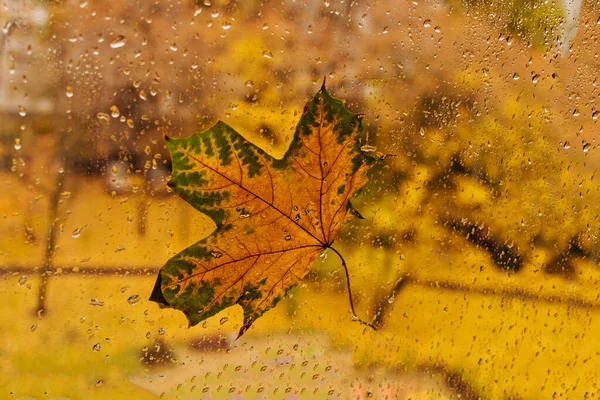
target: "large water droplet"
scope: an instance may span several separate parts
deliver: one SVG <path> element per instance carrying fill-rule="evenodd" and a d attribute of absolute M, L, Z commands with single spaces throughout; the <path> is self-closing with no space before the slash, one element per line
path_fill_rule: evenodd
<path fill-rule="evenodd" d="M 89 304 L 93 306 L 104 306 L 105 303 L 102 301 L 98 299 L 92 298 L 91 300 L 90 298 Z"/>
<path fill-rule="evenodd" d="M 140 296 L 136 294 L 137 295 L 134 295 L 130 296 L 127 300 L 129 304 L 133 305 L 138 303 L 140 299 Z"/>
<path fill-rule="evenodd" d="M 96 114 L 96 118 L 100 120 L 109 121 L 109 115 L 105 113 L 101 112 L 99 112 Z"/>
<path fill-rule="evenodd" d="M 591 144 L 589 143 L 584 143 L 582 147 L 582 151 L 585 153 L 589 152 L 590 148 L 591 148 Z"/>
<path fill-rule="evenodd" d="M 126 43 L 127 40 L 125 36 L 121 35 L 118 35 L 117 37 L 110 42 L 110 47 L 115 49 L 118 48 L 123 47 Z"/>

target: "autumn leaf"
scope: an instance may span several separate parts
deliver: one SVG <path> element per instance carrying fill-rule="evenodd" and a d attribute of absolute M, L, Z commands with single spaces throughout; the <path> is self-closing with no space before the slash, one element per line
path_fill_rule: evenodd
<path fill-rule="evenodd" d="M 366 182 L 370 160 L 361 149 L 363 133 L 360 117 L 346 109 L 341 101 L 332 97 L 323 86 L 306 106 L 288 150 L 282 159 L 275 159 L 245 139 L 225 123 L 219 122 L 208 130 L 183 139 L 165 138 L 172 157 L 173 171 L 168 185 L 192 206 L 212 219 L 218 227 L 212 235 L 189 247 L 169 260 L 160 271 L 150 300 L 183 311 L 192 326 L 237 303 L 243 308 L 244 320 L 239 335 L 243 334 L 257 318 L 280 301 L 286 292 L 306 276 L 315 257 L 329 249 L 339 256 L 345 269 L 353 318 L 357 319 L 350 290 L 348 269 L 340 253 L 332 247 L 344 222 L 354 217 L 349 201 Z"/>

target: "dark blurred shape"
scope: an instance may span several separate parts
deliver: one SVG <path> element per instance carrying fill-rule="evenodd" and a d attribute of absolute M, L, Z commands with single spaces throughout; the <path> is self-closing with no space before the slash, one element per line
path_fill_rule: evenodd
<path fill-rule="evenodd" d="M 140 362 L 145 365 L 152 367 L 171 364 L 175 362 L 175 358 L 174 351 L 171 346 L 170 346 L 162 340 L 158 338 L 151 346 L 147 346 L 143 348 L 140 352 Z"/>
<path fill-rule="evenodd" d="M 464 234 L 466 240 L 489 253 L 494 263 L 498 268 L 514 272 L 518 272 L 523 267 L 523 257 L 519 255 L 517 246 L 507 241 L 503 241 L 489 232 L 489 228 L 484 224 L 479 225 L 462 220 L 450 219 L 452 220 L 445 221 L 445 225 L 451 228 L 456 232 Z"/>
<path fill-rule="evenodd" d="M 230 348 L 231 343 L 227 337 L 220 335 L 213 335 L 209 336 L 205 335 L 200 338 L 191 341 L 188 346 L 191 349 L 196 351 L 203 352 L 224 351 Z"/>

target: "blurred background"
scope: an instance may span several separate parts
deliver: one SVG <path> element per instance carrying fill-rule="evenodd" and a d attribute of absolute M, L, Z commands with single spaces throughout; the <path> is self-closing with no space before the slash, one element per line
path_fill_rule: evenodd
<path fill-rule="evenodd" d="M 600 330 L 600 193 L 598 189 L 600 92 L 600 4 L 595 0 L 473 0 L 403 1 L 303 0 L 256 1 L 192 0 L 136 1 L 80 0 L 63 1 L 4 0 L 0 2 L 0 322 L 0 397 L 20 399 L 374 398 L 481 399 L 596 398 L 600 395 L 600 346 L 595 336 Z M 184 315 L 147 301 L 159 268 L 173 255 L 212 232 L 211 222 L 165 188 L 171 165 L 161 132 L 181 138 L 223 120 L 273 155 L 283 156 L 304 105 L 319 88 L 325 76 L 331 94 L 344 100 L 352 112 L 363 113 L 370 144 L 390 156 L 373 172 L 367 189 L 352 203 L 366 218 L 344 228 L 341 249 L 348 261 L 358 313 L 381 328 L 375 332 L 351 321 L 343 272 L 336 260 L 315 261 L 311 274 L 239 340 L 234 339 L 242 321 L 241 310 L 230 309 L 189 330 Z"/>

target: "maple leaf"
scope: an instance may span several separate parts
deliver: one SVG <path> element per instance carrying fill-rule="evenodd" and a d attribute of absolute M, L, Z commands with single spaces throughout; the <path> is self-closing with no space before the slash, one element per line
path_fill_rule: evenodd
<path fill-rule="evenodd" d="M 160 271 L 150 300 L 183 311 L 192 326 L 237 303 L 243 308 L 244 320 L 238 335 L 243 334 L 257 318 L 280 301 L 286 292 L 306 276 L 316 255 L 330 249 L 339 256 L 346 273 L 351 310 L 354 319 L 359 320 L 354 310 L 347 266 L 340 253 L 332 246 L 344 222 L 354 217 L 349 201 L 366 182 L 371 158 L 361 151 L 363 136 L 361 117 L 349 111 L 340 100 L 333 98 L 323 86 L 306 106 L 297 126 L 292 142 L 283 158 L 275 159 L 245 139 L 225 123 L 219 122 L 208 130 L 183 139 L 165 138 L 172 157 L 173 172 L 168 185 L 192 206 L 212 219 L 217 227 L 213 234 L 182 251 L 167 262 Z"/>

